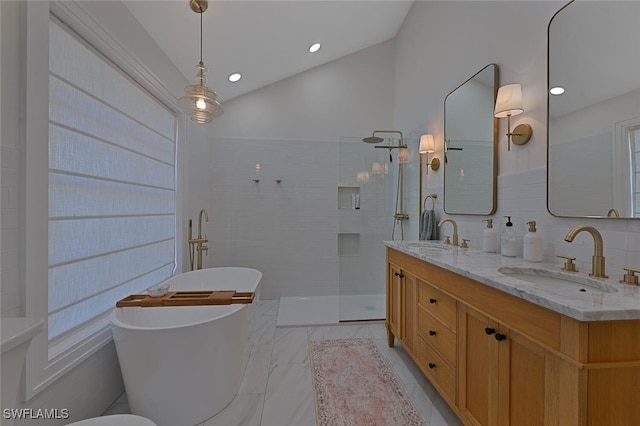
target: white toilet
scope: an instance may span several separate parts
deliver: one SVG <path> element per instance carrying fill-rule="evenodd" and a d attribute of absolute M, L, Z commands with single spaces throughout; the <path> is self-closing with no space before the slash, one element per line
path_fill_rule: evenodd
<path fill-rule="evenodd" d="M 156 426 L 156 423 L 146 418 L 134 415 L 124 414 L 114 415 L 98 417 L 84 420 L 68 424 L 67 426 Z"/>

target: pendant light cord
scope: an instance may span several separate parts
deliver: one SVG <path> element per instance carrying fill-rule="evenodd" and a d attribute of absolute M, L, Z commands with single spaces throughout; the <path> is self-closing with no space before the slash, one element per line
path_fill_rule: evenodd
<path fill-rule="evenodd" d="M 200 27 L 201 25 L 200 32 L 200 63 L 203 63 L 203 46 L 203 15 L 204 11 L 202 10 L 202 6 L 199 6 L 200 10 Z"/>

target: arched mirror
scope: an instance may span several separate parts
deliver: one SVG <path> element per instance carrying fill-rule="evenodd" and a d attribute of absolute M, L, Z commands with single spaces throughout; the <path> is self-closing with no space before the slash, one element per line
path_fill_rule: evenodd
<path fill-rule="evenodd" d="M 564 217 L 607 217 L 640 218 L 640 1 L 598 1 L 576 0 L 567 4 L 554 15 L 548 26 L 548 152 L 547 170 L 548 176 L 547 206 L 551 214 Z"/>
<path fill-rule="evenodd" d="M 444 178 L 444 210 L 448 214 L 492 215 L 495 211 L 497 204 L 496 182 L 497 168 L 497 121 L 494 117 L 494 106 L 498 82 L 498 66 L 490 63 L 446 96 L 444 106 L 445 129 Z"/>

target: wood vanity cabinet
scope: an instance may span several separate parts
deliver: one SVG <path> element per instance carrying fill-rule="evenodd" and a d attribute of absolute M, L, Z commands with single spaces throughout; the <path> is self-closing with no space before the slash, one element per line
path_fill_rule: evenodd
<path fill-rule="evenodd" d="M 640 320 L 581 322 L 387 247 L 388 280 L 387 285 L 387 328 L 390 347 L 396 336 L 423 372 L 466 425 L 526 425 L 563 426 L 578 425 L 603 426 L 640 425 Z"/>

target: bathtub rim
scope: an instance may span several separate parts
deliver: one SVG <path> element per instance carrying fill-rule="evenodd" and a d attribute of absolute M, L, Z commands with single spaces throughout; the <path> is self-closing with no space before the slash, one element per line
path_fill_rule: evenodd
<path fill-rule="evenodd" d="M 224 314 L 211 317 L 205 319 L 184 324 L 165 326 L 140 326 L 131 324 L 124 322 L 117 317 L 119 310 L 130 309 L 173 309 L 184 308 L 189 309 L 189 306 L 179 306 L 173 307 L 169 306 L 159 307 L 117 307 L 113 309 L 109 315 L 110 323 L 113 327 L 119 327 L 124 329 L 142 331 L 154 331 L 171 330 L 196 326 L 227 317 L 236 313 L 251 304 L 236 304 L 235 307 Z M 236 269 L 257 272 L 257 278 L 253 291 L 257 294 L 259 291 L 260 283 L 263 275 L 261 271 L 253 268 L 243 267 L 216 267 L 197 270 L 189 271 L 174 275 L 166 279 L 162 283 L 172 281 L 183 275 L 193 274 L 193 275 L 205 273 L 208 269 L 217 270 L 227 270 Z M 214 312 L 220 306 L 212 305 L 202 305 L 196 307 L 210 309 Z M 227 307 L 231 305 L 220 305 Z"/>

